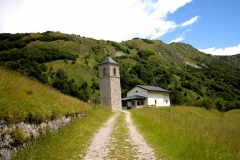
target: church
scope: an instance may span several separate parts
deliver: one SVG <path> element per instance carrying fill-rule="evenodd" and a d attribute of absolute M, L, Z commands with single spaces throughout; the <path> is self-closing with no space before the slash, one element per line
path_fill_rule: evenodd
<path fill-rule="evenodd" d="M 148 86 L 138 85 L 128 91 L 127 93 L 127 97 L 122 99 L 122 101 L 126 101 L 128 103 L 126 103 L 127 105 L 123 108 L 126 109 L 141 108 L 146 106 L 149 107 L 165 107 L 170 106 L 170 102 L 169 93 L 171 93 L 171 91 L 155 86 Z"/>
<path fill-rule="evenodd" d="M 123 109 L 127 109 L 140 108 L 146 106 L 157 107 L 161 107 L 170 106 L 170 102 L 169 93 L 171 93 L 171 91 L 155 86 L 148 86 L 138 85 L 131 89 L 127 92 L 127 97 L 121 99 L 121 94 L 120 75 L 119 66 L 117 62 L 116 62 L 108 55 L 108 57 L 99 64 L 99 68 L 100 90 L 100 104 L 108 106 L 114 111 L 118 111 Z M 126 102 L 127 106 L 122 106 L 122 102 Z"/>

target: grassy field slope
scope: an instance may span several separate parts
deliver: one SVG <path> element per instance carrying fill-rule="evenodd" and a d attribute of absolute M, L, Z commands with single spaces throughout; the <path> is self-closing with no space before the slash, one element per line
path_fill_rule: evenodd
<path fill-rule="evenodd" d="M 70 96 L 65 95 L 54 89 L 46 85 L 40 83 L 31 79 L 20 75 L 14 72 L 4 70 L 4 69 L 0 68 L 1 77 L 0 78 L 0 120 L 3 120 L 11 122 L 15 122 L 25 120 L 23 119 L 28 119 L 32 121 L 39 122 L 46 119 L 51 118 L 55 118 L 63 115 L 67 115 L 74 114 L 86 111 L 90 109 L 90 105 Z"/>
<path fill-rule="evenodd" d="M 236 159 L 240 159 L 240 125 L 239 120 L 240 114 L 240 110 L 233 110 L 225 113 L 223 117 L 221 115 L 217 110 L 207 110 L 203 108 L 189 107 L 171 107 L 169 108 L 148 108 L 132 110 L 132 117 L 137 126 L 147 140 L 155 150 L 159 157 L 164 157 L 167 159 L 180 159 L 184 160 L 189 159 L 199 160 L 206 159 Z"/>

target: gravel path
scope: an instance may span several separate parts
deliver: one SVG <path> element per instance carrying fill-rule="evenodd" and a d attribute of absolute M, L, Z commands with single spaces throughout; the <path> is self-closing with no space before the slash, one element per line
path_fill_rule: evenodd
<path fill-rule="evenodd" d="M 129 148 L 129 153 L 131 149 L 133 152 L 135 149 L 134 155 L 131 155 L 130 159 L 132 159 L 132 157 L 136 157 L 133 159 L 156 159 L 153 149 L 150 147 L 148 145 L 139 132 L 138 132 L 131 119 L 130 114 L 128 111 L 122 111 L 123 113 L 119 112 L 116 112 L 100 129 L 94 136 L 92 140 L 92 142 L 87 151 L 86 155 L 83 159 L 91 160 L 110 159 L 116 159 L 121 158 L 116 155 L 116 157 L 112 157 L 115 155 L 108 155 L 111 150 L 115 148 L 120 148 L 115 146 L 119 144 L 111 144 L 110 141 L 112 142 L 113 137 L 111 137 L 113 131 L 119 123 L 115 123 L 116 119 L 119 115 L 124 113 L 125 117 L 125 127 L 127 131 L 127 137 L 125 138 L 127 142 L 125 144 L 130 143 L 131 148 Z M 128 148 L 130 146 L 121 146 L 122 148 L 126 147 Z M 122 127 L 123 126 L 120 126 L 116 128 Z M 125 158 L 127 154 L 126 152 Z"/>
<path fill-rule="evenodd" d="M 140 159 L 156 159 L 152 148 L 149 146 L 143 138 L 141 134 L 137 131 L 136 127 L 134 126 L 130 116 L 130 113 L 127 111 L 123 111 L 126 115 L 126 119 L 125 119 L 127 123 L 128 131 L 129 129 L 130 138 L 133 143 L 133 145 L 137 148 L 138 152 L 137 158 L 138 157 Z"/>
<path fill-rule="evenodd" d="M 109 151 L 108 145 L 110 140 L 110 137 L 114 123 L 116 119 L 119 114 L 117 113 L 109 119 L 100 129 L 95 135 L 92 140 L 92 142 L 87 151 L 87 153 L 85 157 L 82 159 L 87 159 L 87 160 L 91 159 L 95 160 L 102 159 L 108 155 L 108 151 Z"/>

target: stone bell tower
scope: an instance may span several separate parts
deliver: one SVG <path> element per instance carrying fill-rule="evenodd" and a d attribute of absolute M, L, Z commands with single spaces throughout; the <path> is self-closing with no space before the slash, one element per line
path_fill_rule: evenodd
<path fill-rule="evenodd" d="M 120 77 L 119 66 L 117 62 L 116 62 L 111 58 L 110 58 L 108 54 L 108 57 L 98 65 L 99 69 L 100 87 L 100 102 L 103 106 L 104 105 L 111 107 L 111 109 L 115 111 L 120 110 L 122 110 L 121 97 Z"/>

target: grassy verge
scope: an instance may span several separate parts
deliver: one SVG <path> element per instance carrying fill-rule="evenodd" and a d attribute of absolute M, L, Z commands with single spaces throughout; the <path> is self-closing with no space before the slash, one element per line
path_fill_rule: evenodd
<path fill-rule="evenodd" d="M 155 149 L 155 153 L 160 157 L 164 157 L 167 159 L 193 159 L 195 160 L 200 159 L 240 159 L 240 129 L 239 116 L 240 112 L 235 111 L 227 112 L 222 118 L 220 113 L 214 110 L 207 110 L 202 108 L 190 107 L 168 107 L 164 108 L 147 108 L 132 110 L 131 113 L 133 120 L 146 139 Z"/>
<path fill-rule="evenodd" d="M 135 159 L 137 158 L 133 156 L 136 155 L 137 151 L 131 143 L 129 136 L 130 136 L 129 133 L 125 119 L 125 115 L 122 111 L 119 116 L 117 118 L 114 126 L 113 131 L 111 135 L 111 139 L 109 148 L 110 148 L 109 154 L 107 158 L 108 159 Z"/>
<path fill-rule="evenodd" d="M 4 120 L 10 122 L 16 122 L 21 121 L 25 119 L 30 119 L 31 121 L 40 122 L 46 119 L 58 117 L 63 115 L 74 114 L 86 111 L 90 109 L 90 105 L 79 100 L 75 98 L 65 95 L 54 89 L 31 79 L 20 75 L 14 72 L 4 70 L 4 69 L 0 68 L 0 74 L 1 72 L 0 81 L 0 120 Z"/>
<path fill-rule="evenodd" d="M 81 119 L 76 121 L 68 126 L 63 127 L 57 134 L 50 134 L 45 137 L 43 137 L 37 141 L 34 145 L 28 147 L 22 152 L 17 155 L 14 159 L 20 160 L 31 159 L 63 159 L 61 160 L 70 159 L 79 159 L 78 155 L 83 154 L 85 148 L 89 145 L 88 143 L 92 136 L 99 128 L 112 114 L 111 110 L 109 108 L 97 106 L 96 109 L 93 109 L 88 112 L 85 117 Z"/>

